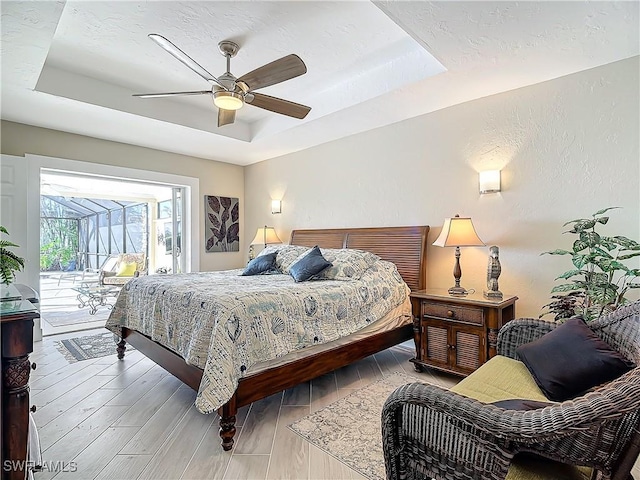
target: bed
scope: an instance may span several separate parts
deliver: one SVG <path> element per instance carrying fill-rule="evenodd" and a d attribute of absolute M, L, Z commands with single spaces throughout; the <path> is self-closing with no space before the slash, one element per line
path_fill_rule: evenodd
<path fill-rule="evenodd" d="M 234 442 L 236 415 L 238 408 L 324 374 L 412 338 L 414 326 L 409 309 L 408 314 L 399 313 L 404 305 L 399 305 L 397 313 L 391 312 L 386 317 L 396 318 L 396 322 L 386 323 L 384 328 L 377 328 L 377 323 L 339 339 L 291 353 L 264 364 L 258 364 L 245 371 L 243 376 L 237 380 L 237 388 L 230 393 L 230 398 L 217 409 L 220 416 L 220 433 L 223 450 L 231 450 Z M 368 251 L 395 265 L 400 276 L 411 290 L 423 289 L 426 276 L 426 239 L 429 227 L 425 226 L 405 227 L 299 230 L 292 231 L 290 245 L 312 247 L 316 245 L 324 249 L 339 249 L 346 248 Z M 135 329 L 123 326 L 118 329 L 121 339 L 118 345 L 118 358 L 123 359 L 127 342 L 200 394 L 204 371 L 191 361 L 187 361 L 173 350 Z M 205 381 L 210 377 L 204 375 Z"/>

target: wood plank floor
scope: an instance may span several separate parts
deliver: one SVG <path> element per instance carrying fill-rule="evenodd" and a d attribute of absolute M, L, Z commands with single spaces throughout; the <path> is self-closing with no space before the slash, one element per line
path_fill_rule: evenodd
<path fill-rule="evenodd" d="M 409 360 L 414 352 L 402 346 L 394 347 L 349 366 L 269 397 L 241 409 L 237 417 L 236 446 L 232 452 L 222 451 L 218 434 L 218 415 L 201 415 L 194 409 L 195 392 L 136 351 L 127 352 L 124 362 L 111 356 L 69 364 L 58 351 L 55 342 L 68 337 L 96 334 L 96 330 L 48 337 L 35 344 L 31 359 L 38 365 L 31 375 L 31 404 L 38 406 L 34 417 L 39 430 L 44 461 L 67 465 L 63 472 L 61 466 L 36 473 L 35 480 L 92 479 L 182 479 L 238 479 L 329 479 L 333 480 L 364 479 L 361 475 L 307 442 L 287 428 L 288 424 L 394 371 L 401 371 L 447 388 L 456 383 L 459 378 L 434 372 L 415 373 Z M 640 479 L 640 470 L 637 463 L 633 473 Z"/>

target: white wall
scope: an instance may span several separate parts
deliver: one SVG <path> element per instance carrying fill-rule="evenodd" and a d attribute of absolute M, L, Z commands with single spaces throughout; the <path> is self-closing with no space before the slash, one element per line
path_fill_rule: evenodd
<path fill-rule="evenodd" d="M 355 227 L 430 224 L 430 244 L 439 233 L 445 216 L 471 216 L 481 238 L 488 245 L 499 245 L 502 268 L 500 290 L 518 296 L 517 316 L 538 316 L 557 275 L 571 268 L 567 257 L 539 256 L 545 250 L 570 247 L 570 237 L 562 234 L 565 221 L 588 216 L 603 207 L 620 206 L 603 232 L 640 239 L 639 61 L 637 57 L 536 85 L 477 100 L 247 167 L 245 173 L 246 206 L 245 215 L 248 235 L 264 223 L 274 227 L 283 240 L 288 238 L 292 228 Z M 453 250 L 429 246 L 427 286 L 446 289 L 453 284 Z M 462 254 L 463 286 L 481 291 L 485 285 L 488 248 L 464 248 Z M 480 196 L 478 192 L 478 170 L 502 168 L 503 193 Z M 270 213 L 270 198 L 282 198 L 282 215 Z"/>
<path fill-rule="evenodd" d="M 204 218 L 202 214 L 203 209 L 204 195 L 217 195 L 235 197 L 240 199 L 241 240 L 244 234 L 244 223 L 243 219 L 244 197 L 243 167 L 239 166 L 108 141 L 10 122 L 2 121 L 1 128 L 1 150 L 3 154 L 18 156 L 33 155 L 80 161 L 97 165 L 90 170 L 100 170 L 100 165 L 106 165 L 195 178 L 199 184 L 199 198 L 193 199 L 197 204 L 199 212 L 193 220 L 192 234 L 199 249 L 199 269 L 203 271 L 239 268 L 246 262 L 246 251 L 217 253 L 206 253 L 204 249 Z M 39 165 L 61 169 L 54 159 L 49 162 L 41 157 Z M 37 184 L 29 188 L 40 188 Z"/>

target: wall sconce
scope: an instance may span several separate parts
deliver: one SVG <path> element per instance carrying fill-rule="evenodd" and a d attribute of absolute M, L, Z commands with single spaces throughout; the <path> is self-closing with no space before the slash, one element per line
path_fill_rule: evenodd
<path fill-rule="evenodd" d="M 272 200 L 271 203 L 271 213 L 274 214 L 280 214 L 281 212 L 281 200 Z"/>
<path fill-rule="evenodd" d="M 496 193 L 501 191 L 501 170 L 491 170 L 489 171 L 483 171 L 479 173 L 479 186 L 480 194 L 492 193 Z"/>

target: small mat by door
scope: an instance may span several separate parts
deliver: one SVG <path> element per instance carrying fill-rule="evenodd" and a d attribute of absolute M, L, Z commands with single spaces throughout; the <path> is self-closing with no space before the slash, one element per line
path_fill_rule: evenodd
<path fill-rule="evenodd" d="M 116 343 L 117 337 L 111 332 L 96 334 L 57 341 L 56 344 L 58 349 L 70 363 L 84 360 L 112 355 L 116 356 Z M 127 345 L 127 351 L 133 350 L 133 346 Z"/>

